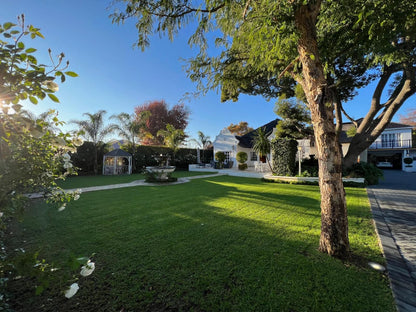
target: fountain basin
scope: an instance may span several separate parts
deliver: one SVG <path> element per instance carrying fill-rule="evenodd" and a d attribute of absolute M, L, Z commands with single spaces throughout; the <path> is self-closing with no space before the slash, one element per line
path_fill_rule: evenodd
<path fill-rule="evenodd" d="M 145 168 L 146 176 L 147 176 L 146 181 L 151 182 L 169 182 L 173 180 L 171 179 L 177 180 L 175 179 L 170 177 L 171 173 L 177 168 L 174 166 L 150 166 L 152 167 L 147 167 Z"/>

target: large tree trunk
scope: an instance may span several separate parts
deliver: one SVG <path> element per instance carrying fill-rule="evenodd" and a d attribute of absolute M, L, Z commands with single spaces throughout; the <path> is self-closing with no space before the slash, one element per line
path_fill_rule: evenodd
<path fill-rule="evenodd" d="M 301 6 L 295 14 L 296 24 L 299 31 L 299 40 L 298 45 L 299 59 L 302 65 L 302 77 L 298 81 L 302 86 L 308 101 L 314 130 L 319 164 L 319 182 L 321 197 L 321 233 L 319 247 L 320 251 L 336 257 L 345 258 L 349 253 L 348 224 L 344 187 L 342 181 L 342 152 L 334 122 L 334 98 L 330 90 L 327 86 L 323 67 L 319 59 L 315 26 L 320 7 L 320 0 L 313 4 Z"/>

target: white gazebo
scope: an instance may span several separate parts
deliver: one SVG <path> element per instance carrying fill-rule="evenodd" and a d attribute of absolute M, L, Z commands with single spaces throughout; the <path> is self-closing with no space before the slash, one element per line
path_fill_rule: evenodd
<path fill-rule="evenodd" d="M 102 175 L 111 175 L 132 174 L 132 156 L 131 154 L 120 149 L 115 149 L 104 155 L 103 160 L 103 170 Z"/>

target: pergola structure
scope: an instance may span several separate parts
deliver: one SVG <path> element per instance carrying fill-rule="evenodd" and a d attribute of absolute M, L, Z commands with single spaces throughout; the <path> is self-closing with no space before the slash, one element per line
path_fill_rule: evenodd
<path fill-rule="evenodd" d="M 132 174 L 132 156 L 131 154 L 120 149 L 115 149 L 104 155 L 103 160 L 103 170 L 102 175 L 111 175 Z"/>

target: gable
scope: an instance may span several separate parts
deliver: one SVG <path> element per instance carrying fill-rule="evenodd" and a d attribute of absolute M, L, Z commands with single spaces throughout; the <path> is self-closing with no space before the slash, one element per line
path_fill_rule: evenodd
<path fill-rule="evenodd" d="M 266 136 L 269 136 L 273 131 L 277 124 L 279 120 L 278 118 L 274 120 L 242 136 L 236 136 L 237 140 L 239 141 L 238 145 L 241 147 L 246 148 L 252 148 L 255 135 L 256 131 L 261 128 L 263 128 L 266 134 Z"/>

